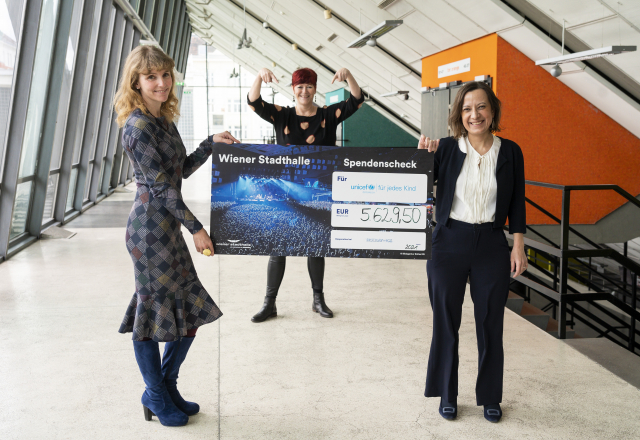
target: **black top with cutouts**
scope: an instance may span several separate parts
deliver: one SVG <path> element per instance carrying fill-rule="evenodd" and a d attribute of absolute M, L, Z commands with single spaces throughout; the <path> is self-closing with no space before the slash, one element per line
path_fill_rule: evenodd
<path fill-rule="evenodd" d="M 348 100 L 327 106 L 318 107 L 315 116 L 298 116 L 294 107 L 284 107 L 266 102 L 260 96 L 252 103 L 247 96 L 248 106 L 263 119 L 273 124 L 276 132 L 276 140 L 279 145 L 319 145 L 334 146 L 336 142 L 336 134 L 337 126 L 356 112 L 362 105 L 364 101 L 363 93 L 358 100 L 352 94 Z"/>

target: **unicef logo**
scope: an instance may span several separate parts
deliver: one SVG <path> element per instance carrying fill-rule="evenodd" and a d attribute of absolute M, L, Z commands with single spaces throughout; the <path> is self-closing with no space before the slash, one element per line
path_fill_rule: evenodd
<path fill-rule="evenodd" d="M 372 184 L 371 183 L 368 187 L 369 190 L 374 190 L 375 188 L 376 187 Z"/>

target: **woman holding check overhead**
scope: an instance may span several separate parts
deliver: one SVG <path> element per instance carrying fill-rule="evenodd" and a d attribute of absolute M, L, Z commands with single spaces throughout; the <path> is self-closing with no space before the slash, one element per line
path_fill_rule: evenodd
<path fill-rule="evenodd" d="M 283 107 L 265 102 L 260 95 L 262 83 L 279 82 L 274 74 L 267 68 L 263 68 L 259 72 L 248 94 L 248 106 L 263 119 L 273 124 L 276 132 L 276 138 L 279 145 L 316 145 L 335 146 L 337 125 L 349 117 L 362 106 L 364 100 L 362 92 L 352 74 L 346 68 L 338 69 L 331 82 L 344 81 L 348 83 L 351 95 L 349 99 L 329 106 L 319 107 L 313 103 L 316 92 L 317 75 L 312 69 L 304 68 L 294 72 L 292 78 L 292 88 L 295 103 L 295 107 Z M 262 309 L 252 318 L 252 322 L 262 322 L 271 317 L 277 316 L 275 300 L 284 275 L 286 262 L 286 256 L 270 256 L 268 267 L 266 295 Z M 323 285 L 325 262 L 323 257 L 308 257 L 307 263 L 313 291 L 313 299 L 312 310 L 327 318 L 333 318 L 333 313 L 327 306 L 324 299 Z"/>
<path fill-rule="evenodd" d="M 512 141 L 495 136 L 500 129 L 501 104 L 489 86 L 480 82 L 470 82 L 461 88 L 452 106 L 449 121 L 454 136 L 437 140 L 421 137 L 418 148 L 434 152 L 434 179 L 437 183 L 436 227 L 432 237 L 432 258 L 427 264 L 429 296 L 433 312 L 433 333 L 429 358 L 425 393 L 425 397 L 441 397 L 439 412 L 445 419 L 454 420 L 457 415 L 458 373 L 458 334 L 467 279 L 470 283 L 470 291 L 474 306 L 479 362 L 476 390 L 477 405 L 484 405 L 484 417 L 491 422 L 498 422 L 502 416 L 500 405 L 502 398 L 504 358 L 502 342 L 504 311 L 509 289 L 510 272 L 517 276 L 527 269 L 523 237 L 526 228 L 524 162 L 520 147 Z M 503 230 L 508 217 L 509 231 L 515 238 L 511 253 Z"/>

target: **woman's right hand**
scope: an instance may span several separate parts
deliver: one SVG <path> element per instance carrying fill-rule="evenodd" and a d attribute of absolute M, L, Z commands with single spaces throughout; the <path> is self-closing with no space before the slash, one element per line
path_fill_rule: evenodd
<path fill-rule="evenodd" d="M 264 83 L 269 83 L 273 82 L 280 83 L 274 73 L 267 68 L 262 68 L 258 73 L 258 75 Z"/>
<path fill-rule="evenodd" d="M 201 230 L 193 234 L 193 239 L 198 253 L 202 253 L 205 249 L 209 249 L 211 253 L 210 255 L 214 255 L 214 249 L 212 241 L 209 235 L 203 227 Z"/>
<path fill-rule="evenodd" d="M 434 140 L 432 140 L 424 135 L 421 135 L 420 139 L 419 140 L 418 149 L 427 149 L 429 153 L 430 152 L 436 152 L 438 148 L 440 139 Z"/>

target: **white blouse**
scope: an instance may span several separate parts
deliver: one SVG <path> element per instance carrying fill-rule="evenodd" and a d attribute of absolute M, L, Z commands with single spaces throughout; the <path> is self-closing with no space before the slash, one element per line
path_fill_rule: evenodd
<path fill-rule="evenodd" d="M 464 222 L 474 224 L 493 222 L 495 218 L 497 191 L 496 169 L 498 156 L 501 144 L 501 139 L 494 135 L 492 146 L 484 155 L 480 155 L 470 144 L 467 137 L 461 137 L 458 142 L 460 150 L 467 155 L 456 183 L 454 197 L 450 214 L 450 218 Z"/>

